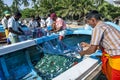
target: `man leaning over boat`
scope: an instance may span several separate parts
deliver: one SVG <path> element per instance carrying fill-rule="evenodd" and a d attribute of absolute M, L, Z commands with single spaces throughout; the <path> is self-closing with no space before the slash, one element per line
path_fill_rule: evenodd
<path fill-rule="evenodd" d="M 56 13 L 52 13 L 50 16 L 50 17 L 53 21 L 52 28 L 52 32 L 56 32 L 61 31 L 60 34 L 59 40 L 60 39 L 61 41 L 64 36 L 64 31 L 62 31 L 66 29 L 66 24 L 64 20 L 58 17 L 57 17 Z"/>
<path fill-rule="evenodd" d="M 11 17 L 8 21 L 9 37 L 9 38 L 12 44 L 13 43 L 19 42 L 19 40 L 18 36 L 20 35 L 24 35 L 24 32 L 22 30 L 20 25 L 19 24 L 18 20 L 21 18 L 22 14 L 19 12 L 15 12 L 13 17 Z"/>
<path fill-rule="evenodd" d="M 95 52 L 98 48 L 99 47 L 102 51 L 102 59 L 101 57 L 102 63 L 102 71 L 106 76 L 108 80 L 120 80 L 120 31 L 115 28 L 112 26 L 105 23 L 101 20 L 101 15 L 96 11 L 93 11 L 89 12 L 86 16 L 86 20 L 89 25 L 93 27 L 93 29 L 91 41 L 90 45 L 87 44 L 83 42 L 82 41 L 81 46 L 86 47 L 84 46 L 88 46 L 89 48 L 85 50 L 80 52 L 81 57 L 82 56 L 86 54 L 91 54 Z"/>

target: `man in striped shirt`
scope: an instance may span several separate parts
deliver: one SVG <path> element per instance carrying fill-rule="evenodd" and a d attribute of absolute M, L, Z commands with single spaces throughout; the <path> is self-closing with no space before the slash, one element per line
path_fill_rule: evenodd
<path fill-rule="evenodd" d="M 101 16 L 97 11 L 93 11 L 89 12 L 86 16 L 87 22 L 91 27 L 92 25 L 93 29 L 91 41 L 90 45 L 86 44 L 88 43 L 83 42 L 82 41 L 81 46 L 86 47 L 84 46 L 89 46 L 89 48 L 88 49 L 81 52 L 80 53 L 81 57 L 82 56 L 86 54 L 91 54 L 95 52 L 98 48 L 99 47 L 102 51 L 102 70 L 103 72 L 106 76 L 108 80 L 120 80 L 120 31 L 115 28 L 114 27 L 103 22 L 102 23 Z"/>

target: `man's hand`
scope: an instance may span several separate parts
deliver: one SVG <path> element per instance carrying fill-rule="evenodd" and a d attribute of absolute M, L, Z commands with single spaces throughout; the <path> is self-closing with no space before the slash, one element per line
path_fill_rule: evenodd
<path fill-rule="evenodd" d="M 98 46 L 99 45 L 90 45 L 90 47 L 89 48 L 85 50 L 80 52 L 81 57 L 82 56 L 86 54 L 87 55 L 89 55 L 93 53 L 97 50 Z"/>
<path fill-rule="evenodd" d="M 81 42 L 80 45 L 83 47 L 90 47 L 90 44 L 89 44 L 85 42 Z"/>
<path fill-rule="evenodd" d="M 20 32 L 16 31 L 15 31 L 11 28 L 9 28 L 9 32 L 19 35 L 24 35 L 24 32 L 22 31 L 18 31 Z"/>
<path fill-rule="evenodd" d="M 83 50 L 87 50 L 90 46 L 91 45 L 85 42 L 81 42 L 80 44 L 83 49 Z"/>

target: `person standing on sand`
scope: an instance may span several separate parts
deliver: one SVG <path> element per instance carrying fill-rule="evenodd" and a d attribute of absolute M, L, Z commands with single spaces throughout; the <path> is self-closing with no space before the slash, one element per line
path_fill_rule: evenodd
<path fill-rule="evenodd" d="M 87 43 L 83 42 L 81 44 L 82 47 L 84 47 L 88 46 L 89 48 L 83 51 L 79 52 L 81 56 L 85 55 L 86 54 L 91 54 L 95 52 L 98 48 L 99 47 L 102 51 L 102 58 L 101 56 L 102 64 L 102 71 L 106 76 L 108 80 L 120 80 L 120 31 L 115 28 L 112 26 L 105 23 L 101 20 L 101 15 L 96 11 L 93 11 L 89 12 L 86 16 L 86 20 L 89 25 L 93 27 L 92 37 L 91 39 L 91 43 L 88 45 Z"/>

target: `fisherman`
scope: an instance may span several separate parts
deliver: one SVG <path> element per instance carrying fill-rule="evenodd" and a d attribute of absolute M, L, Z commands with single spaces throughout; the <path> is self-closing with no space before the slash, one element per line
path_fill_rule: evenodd
<path fill-rule="evenodd" d="M 45 21 L 42 17 L 40 20 L 40 25 L 44 30 L 45 26 L 46 28 Z"/>
<path fill-rule="evenodd" d="M 41 27 L 40 23 L 41 19 L 38 15 L 35 19 L 37 23 L 37 27 L 41 28 L 39 27 Z"/>
<path fill-rule="evenodd" d="M 38 26 L 36 29 L 36 37 L 40 37 L 44 35 L 46 32 L 44 30 L 43 26 L 44 22 L 43 24 L 41 20 L 43 20 L 38 16 L 36 16 L 36 19 Z"/>
<path fill-rule="evenodd" d="M 32 33 L 32 37 L 35 38 L 36 38 L 36 28 L 39 27 L 39 26 L 36 20 L 34 15 L 32 15 L 31 18 L 30 22 L 29 20 L 29 25 L 28 26 L 30 29 Z"/>
<path fill-rule="evenodd" d="M 46 25 L 47 27 L 53 29 L 51 28 L 52 26 L 53 21 L 50 17 L 50 14 L 48 14 L 47 18 L 45 22 L 46 22 Z"/>
<path fill-rule="evenodd" d="M 62 19 L 58 17 L 57 16 L 55 13 L 52 13 L 50 16 L 50 18 L 53 20 L 52 29 L 53 27 L 52 31 L 55 32 L 61 31 L 66 29 L 66 24 L 63 19 Z M 64 33 L 63 31 L 60 35 L 59 39 L 62 40 L 63 36 L 64 38 Z"/>
<path fill-rule="evenodd" d="M 13 43 L 19 42 L 19 38 L 17 37 L 20 35 L 24 35 L 24 32 L 22 30 L 20 25 L 18 21 L 21 17 L 23 15 L 19 12 L 14 13 L 14 16 L 9 19 L 8 22 L 9 36 L 9 38 L 12 44 Z"/>
<path fill-rule="evenodd" d="M 10 44 L 10 40 L 8 38 L 9 31 L 8 30 L 8 20 L 10 17 L 10 13 L 7 11 L 4 12 L 5 15 L 3 19 L 2 20 L 2 24 L 5 30 L 5 34 L 7 39 L 7 44 Z"/>
<path fill-rule="evenodd" d="M 39 27 L 37 21 L 35 20 L 35 16 L 31 16 L 31 20 L 29 21 L 29 25 L 27 26 L 31 29 L 35 29 L 33 28 Z"/>
<path fill-rule="evenodd" d="M 101 20 L 101 15 L 96 11 L 93 11 L 89 12 L 86 16 L 86 20 L 89 25 L 93 27 L 93 29 L 91 41 L 90 45 L 86 44 L 88 43 L 83 42 L 82 41 L 81 46 L 84 47 L 88 46 L 89 48 L 83 51 L 79 52 L 81 56 L 85 55 L 86 54 L 91 54 L 95 52 L 98 48 L 99 47 L 102 51 L 102 59 L 101 57 L 102 63 L 102 70 L 103 72 L 106 76 L 108 80 L 120 80 L 120 31 L 115 28 L 112 26 L 105 23 Z"/>

